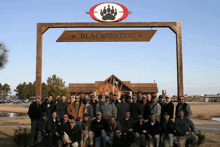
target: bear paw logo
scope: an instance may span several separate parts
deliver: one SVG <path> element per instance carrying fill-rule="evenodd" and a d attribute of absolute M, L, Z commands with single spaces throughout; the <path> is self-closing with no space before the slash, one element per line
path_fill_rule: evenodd
<path fill-rule="evenodd" d="M 116 8 L 114 9 L 113 5 L 111 10 L 110 6 L 109 4 L 107 10 L 105 6 L 104 7 L 103 11 L 101 8 L 100 12 L 100 16 L 101 15 L 103 20 L 114 20 L 116 15 L 117 15 L 117 9 Z"/>

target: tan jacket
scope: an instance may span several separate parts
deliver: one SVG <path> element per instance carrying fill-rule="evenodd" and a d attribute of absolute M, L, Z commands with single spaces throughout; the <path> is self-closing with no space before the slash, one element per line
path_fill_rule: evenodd
<path fill-rule="evenodd" d="M 72 103 L 68 105 L 67 110 L 68 115 L 70 115 L 73 119 L 78 121 L 83 119 L 83 115 L 85 106 L 82 102 L 79 107 L 78 117 L 75 110 L 75 103 Z"/>

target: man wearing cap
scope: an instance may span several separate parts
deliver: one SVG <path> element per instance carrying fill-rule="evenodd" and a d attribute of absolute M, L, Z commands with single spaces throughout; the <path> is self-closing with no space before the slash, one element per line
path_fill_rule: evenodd
<path fill-rule="evenodd" d="M 175 117 L 177 118 L 178 116 L 178 112 L 179 110 L 183 110 L 184 112 L 184 116 L 189 117 L 193 114 L 192 113 L 190 105 L 185 102 L 185 98 L 182 96 L 179 97 L 179 102 L 177 106 L 176 107 L 176 113 Z"/>
<path fill-rule="evenodd" d="M 96 112 L 101 111 L 101 107 L 97 100 L 96 99 L 95 95 L 91 95 L 91 99 L 90 103 L 85 106 L 84 114 L 85 113 L 87 113 L 90 117 L 90 121 L 94 120 L 96 117 Z"/>
<path fill-rule="evenodd" d="M 69 105 L 68 104 L 67 111 L 67 112 L 70 117 L 70 118 L 75 120 L 75 127 L 79 128 L 80 122 L 83 118 L 83 116 L 85 105 L 82 103 L 80 103 L 79 96 L 80 95 L 76 95 L 74 103 L 73 103 Z"/>
<path fill-rule="evenodd" d="M 156 144 L 156 147 L 159 147 L 160 138 L 161 128 L 160 123 L 157 121 L 156 116 L 155 114 L 151 114 L 150 121 L 149 121 L 146 123 L 147 125 L 148 142 L 148 146 L 150 147 L 154 147 L 154 144 Z"/>
<path fill-rule="evenodd" d="M 43 111 L 42 116 L 37 122 L 37 142 L 38 146 L 41 146 L 42 142 L 44 136 L 48 136 L 48 133 L 46 131 L 47 115 L 47 114 L 48 113 L 44 112 Z"/>
<path fill-rule="evenodd" d="M 139 91 L 137 96 L 137 100 L 141 105 L 143 103 L 142 99 L 143 95 L 142 91 Z"/>
<path fill-rule="evenodd" d="M 80 94 L 80 103 L 84 103 L 85 101 L 85 94 L 83 90 L 81 90 L 79 94 Z"/>
<path fill-rule="evenodd" d="M 120 130 L 122 132 L 121 126 L 119 122 L 117 121 L 115 121 L 117 120 L 113 117 L 110 118 L 110 123 L 109 124 L 110 128 L 108 132 L 107 133 L 107 138 L 106 139 L 109 144 L 112 145 L 113 141 L 114 133 L 116 130 Z"/>
<path fill-rule="evenodd" d="M 31 132 L 32 138 L 34 142 L 35 145 L 36 139 L 35 141 L 37 128 L 36 127 L 38 119 L 40 119 L 42 115 L 41 104 L 40 106 L 41 102 L 41 98 L 39 97 L 40 96 L 36 97 L 35 103 L 34 101 L 29 107 L 28 115 L 31 120 Z"/>
<path fill-rule="evenodd" d="M 87 142 L 86 142 L 88 138 L 89 138 L 90 142 L 90 144 L 93 144 L 93 141 L 90 140 L 94 138 L 90 138 L 89 137 L 89 131 L 91 131 L 91 126 L 90 128 L 91 123 L 89 117 L 90 116 L 86 113 L 83 114 L 83 119 L 80 123 L 81 137 L 81 147 L 85 147 Z"/>
<path fill-rule="evenodd" d="M 61 95 L 61 101 L 58 101 L 58 104 L 56 105 L 57 117 L 59 119 L 61 119 L 62 118 L 64 113 L 66 113 L 66 109 L 68 105 L 67 100 L 66 102 L 66 97 L 63 93 L 63 95 Z"/>
<path fill-rule="evenodd" d="M 143 109 L 140 103 L 137 102 L 137 100 L 136 96 L 133 96 L 132 98 L 132 102 L 133 101 L 130 105 L 131 119 L 132 117 L 134 121 L 138 121 L 138 115 L 142 115 L 143 117 L 143 112 L 144 114 Z"/>
<path fill-rule="evenodd" d="M 102 117 L 108 121 L 109 122 L 111 117 L 114 116 L 116 119 L 117 117 L 117 109 L 114 103 L 110 101 L 110 99 L 109 95 L 106 95 L 105 98 L 105 102 L 101 104 L 101 107 Z"/>
<path fill-rule="evenodd" d="M 142 146 L 146 146 L 146 141 L 147 127 L 146 123 L 143 121 L 143 117 L 142 115 L 138 115 L 138 121 L 134 123 L 133 128 L 133 130 L 135 134 L 135 138 L 137 139 L 138 138 L 142 138 L 140 139 L 144 140 L 142 144 L 144 145 Z"/>
<path fill-rule="evenodd" d="M 119 118 L 116 118 L 120 121 L 124 119 L 125 117 L 125 115 L 126 111 L 130 111 L 130 105 L 129 104 L 125 102 L 125 95 L 121 95 L 121 104 L 120 102 L 117 106 L 117 117 Z"/>
<path fill-rule="evenodd" d="M 109 129 L 109 125 L 107 121 L 108 120 L 102 119 L 101 112 L 97 112 L 96 115 L 96 119 L 92 121 L 91 128 L 92 132 L 89 132 L 89 136 L 91 136 L 91 138 L 96 138 L 95 139 L 95 147 L 101 147 L 102 144 L 102 147 L 105 147 L 106 145 L 106 131 L 107 133 Z M 92 143 L 90 142 L 94 140 L 93 139 L 89 142 Z M 94 145 L 92 144 L 94 143 L 90 144 L 91 145 Z"/>
<path fill-rule="evenodd" d="M 163 122 L 164 118 L 164 113 L 168 111 L 166 110 L 167 108 L 167 104 L 164 100 L 164 99 L 163 95 L 159 95 L 159 103 L 161 107 L 161 115 L 160 122 Z"/>
<path fill-rule="evenodd" d="M 50 119 L 51 115 L 52 112 L 55 111 L 55 103 L 51 100 L 53 99 L 52 95 L 49 95 L 47 99 L 47 100 L 44 101 L 41 105 L 42 112 L 46 112 L 47 114 L 48 119 Z"/>
<path fill-rule="evenodd" d="M 114 94 L 112 99 L 111 102 L 115 104 L 116 108 L 119 103 L 118 98 L 117 100 L 117 96 L 118 95 Z"/>
<path fill-rule="evenodd" d="M 167 103 L 167 107 L 166 110 L 170 117 L 170 119 L 173 119 L 174 111 L 174 105 L 172 101 L 172 99 L 170 95 L 169 94 L 166 98 Z"/>
<path fill-rule="evenodd" d="M 197 145 L 198 140 L 198 136 L 195 133 L 195 128 L 194 123 L 188 118 L 190 117 L 184 116 L 184 110 L 179 110 L 179 116 L 180 117 L 176 118 L 175 123 L 175 127 L 177 139 L 178 145 L 180 147 L 185 147 L 186 141 L 187 139 L 190 142 L 192 147 L 196 147 Z"/>
<path fill-rule="evenodd" d="M 153 95 L 152 98 L 152 100 L 150 104 L 149 102 L 150 108 L 150 110 L 151 114 L 155 114 L 158 122 L 160 122 L 161 108 L 160 104 L 158 103 L 157 102 L 157 98 L 156 100 L 157 97 Z"/>
<path fill-rule="evenodd" d="M 75 127 L 75 121 L 76 120 L 72 119 L 69 121 L 70 127 L 66 133 L 63 134 L 65 134 L 64 137 L 65 141 L 68 145 L 70 147 L 70 145 L 73 147 L 78 147 L 79 145 L 80 138 L 79 131 L 77 127 Z"/>
<path fill-rule="evenodd" d="M 98 101 L 100 105 L 103 103 L 103 96 L 102 95 L 98 95 Z"/>
<path fill-rule="evenodd" d="M 164 121 L 162 122 L 161 129 L 161 136 L 162 134 L 161 142 L 164 146 L 165 147 L 173 147 L 174 133 L 174 124 L 172 120 L 171 120 L 169 115 L 166 111 L 164 114 Z"/>

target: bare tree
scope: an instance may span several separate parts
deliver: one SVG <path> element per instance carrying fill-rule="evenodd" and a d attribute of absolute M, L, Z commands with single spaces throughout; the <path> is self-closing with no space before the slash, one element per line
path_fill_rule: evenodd
<path fill-rule="evenodd" d="M 0 70 L 3 69 L 8 62 L 8 54 L 9 50 L 7 48 L 4 44 L 0 42 Z"/>

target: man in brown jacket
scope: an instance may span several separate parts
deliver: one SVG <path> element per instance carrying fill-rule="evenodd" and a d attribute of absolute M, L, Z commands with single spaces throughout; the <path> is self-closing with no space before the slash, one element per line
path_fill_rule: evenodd
<path fill-rule="evenodd" d="M 83 115 L 85 106 L 84 104 L 79 102 L 80 100 L 79 101 L 79 96 L 78 94 L 75 98 L 75 102 L 68 105 L 67 110 L 68 116 L 69 114 L 70 118 L 75 120 L 75 127 L 79 128 L 80 122 L 83 118 Z"/>

